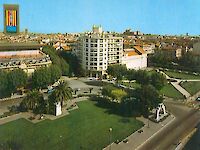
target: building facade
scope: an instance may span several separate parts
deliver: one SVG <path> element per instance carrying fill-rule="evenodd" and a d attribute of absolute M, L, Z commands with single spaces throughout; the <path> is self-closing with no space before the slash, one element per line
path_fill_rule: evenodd
<path fill-rule="evenodd" d="M 19 5 L 5 4 L 4 5 L 4 10 L 3 8 L 4 16 L 3 14 L 4 18 L 4 33 L 19 33 Z"/>
<path fill-rule="evenodd" d="M 122 59 L 122 64 L 125 64 L 128 70 L 129 69 L 133 69 L 137 70 L 146 68 L 147 66 L 147 53 L 141 48 L 143 47 L 138 46 L 134 46 L 134 48 L 132 49 L 124 49 L 124 53 Z"/>
<path fill-rule="evenodd" d="M 52 63 L 49 56 L 42 52 L 41 49 L 42 49 L 41 45 L 31 44 L 3 44 L 5 45 L 0 45 L 0 69 L 6 70 L 21 69 L 29 75 L 30 75 L 38 68 L 43 67 L 47 67 L 51 65 Z"/>
<path fill-rule="evenodd" d="M 94 31 L 81 34 L 78 40 L 78 46 L 76 52 L 75 52 L 81 61 L 82 67 L 86 70 L 92 72 L 97 72 L 103 74 L 105 74 L 105 70 L 106 71 L 108 66 L 112 64 L 120 63 L 121 65 L 123 53 L 123 38 L 118 36 L 116 36 L 116 34 L 105 32 L 103 32 L 103 30 L 101 26 L 93 26 L 93 30 Z"/>

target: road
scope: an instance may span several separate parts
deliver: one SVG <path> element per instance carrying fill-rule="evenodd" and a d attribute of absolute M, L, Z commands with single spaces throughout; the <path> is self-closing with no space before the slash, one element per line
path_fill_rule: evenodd
<path fill-rule="evenodd" d="M 194 109 L 189 108 L 180 103 L 176 102 L 171 102 L 167 101 L 169 102 L 165 102 L 165 104 L 168 110 L 172 111 L 171 112 L 176 118 L 174 121 L 166 126 L 159 132 L 150 140 L 148 141 L 139 148 L 139 150 L 168 150 L 175 149 L 175 148 L 178 144 L 182 138 L 188 134 L 200 121 L 200 112 Z"/>

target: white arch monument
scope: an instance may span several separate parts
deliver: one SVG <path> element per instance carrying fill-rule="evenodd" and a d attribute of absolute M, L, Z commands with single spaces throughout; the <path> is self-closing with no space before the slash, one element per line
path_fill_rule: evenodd
<path fill-rule="evenodd" d="M 155 118 L 158 123 L 163 117 L 167 116 L 166 108 L 164 104 L 162 103 L 160 103 L 157 108 L 156 113 L 156 118 Z"/>

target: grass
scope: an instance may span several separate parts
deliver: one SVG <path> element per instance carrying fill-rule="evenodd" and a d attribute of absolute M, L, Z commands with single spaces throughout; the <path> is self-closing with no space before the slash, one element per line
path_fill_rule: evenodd
<path fill-rule="evenodd" d="M 184 73 L 180 72 L 182 73 L 170 71 L 164 71 L 167 75 L 173 78 L 182 79 L 200 79 L 200 76 L 199 75 L 195 75 Z"/>
<path fill-rule="evenodd" d="M 182 81 L 181 86 L 187 90 L 191 95 L 193 95 L 200 91 L 200 82 L 183 82 Z"/>
<path fill-rule="evenodd" d="M 163 94 L 168 97 L 175 99 L 183 99 L 184 97 L 181 93 L 174 88 L 171 84 L 166 84 L 160 91 L 161 94 Z"/>
<path fill-rule="evenodd" d="M 125 86 L 133 88 L 137 88 L 141 87 L 141 85 L 135 82 L 130 82 L 132 83 L 126 82 L 121 82 L 119 83 Z"/>
<path fill-rule="evenodd" d="M 79 109 L 72 111 L 71 114 L 53 121 L 45 120 L 39 123 L 35 124 L 31 123 L 24 119 L 20 119 L 0 126 L 0 143 L 4 143 L 7 141 L 13 141 L 18 144 L 19 148 L 27 150 L 44 149 L 58 150 L 61 149 L 74 150 L 85 149 L 90 150 L 94 150 L 101 149 L 109 144 L 109 128 L 112 127 L 112 141 L 119 139 L 120 141 L 143 126 L 143 123 L 139 121 L 134 118 L 126 118 L 113 114 L 109 114 L 105 108 L 97 107 L 96 102 L 90 101 L 78 102 Z"/>

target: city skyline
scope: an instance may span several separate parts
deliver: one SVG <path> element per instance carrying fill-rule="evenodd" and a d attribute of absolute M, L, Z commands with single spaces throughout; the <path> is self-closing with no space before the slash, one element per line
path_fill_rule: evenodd
<path fill-rule="evenodd" d="M 41 1 L 37 0 L 33 2 L 29 2 L 24 0 L 2 0 L 0 3 L 1 12 L 0 15 L 0 31 L 3 32 L 3 4 L 18 4 L 20 12 L 20 31 L 24 31 L 27 27 L 30 32 L 43 33 L 59 33 L 57 32 L 66 33 L 73 33 L 80 32 L 89 31 L 92 25 L 101 25 L 105 31 L 110 31 L 123 32 L 125 29 L 130 28 L 134 31 L 138 30 L 145 33 L 158 34 L 168 34 L 177 35 L 189 33 L 191 35 L 199 35 L 200 33 L 198 29 L 200 25 L 200 21 L 199 17 L 200 11 L 197 7 L 200 5 L 200 1 L 196 0 L 192 1 L 188 0 L 184 1 L 178 0 L 165 0 L 161 1 L 157 0 L 147 0 L 143 1 L 135 0 L 129 0 L 123 1 L 117 0 L 113 2 L 110 0 L 103 1 L 87 0 L 71 0 L 67 1 L 61 0 L 57 1 L 53 0 L 45 0 Z"/>

